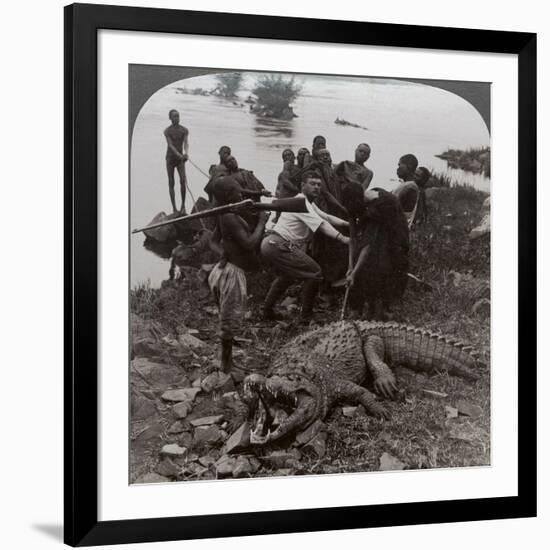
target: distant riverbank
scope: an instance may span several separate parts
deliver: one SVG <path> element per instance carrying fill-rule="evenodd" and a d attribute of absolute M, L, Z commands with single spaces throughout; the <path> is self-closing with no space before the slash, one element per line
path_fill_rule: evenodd
<path fill-rule="evenodd" d="M 490 177 L 490 147 L 481 147 L 479 148 L 473 148 L 465 150 L 451 149 L 435 156 L 446 161 L 450 168 L 459 169 L 477 174 L 482 174 L 486 177 Z"/>

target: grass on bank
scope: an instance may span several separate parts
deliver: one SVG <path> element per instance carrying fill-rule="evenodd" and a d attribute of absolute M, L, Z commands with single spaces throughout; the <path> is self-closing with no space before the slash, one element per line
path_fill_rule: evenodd
<path fill-rule="evenodd" d="M 490 464 L 490 374 L 488 369 L 482 372 L 481 380 L 473 383 L 443 374 L 428 376 L 402 368 L 395 368 L 401 390 L 396 400 L 386 402 L 393 418 L 386 422 L 360 415 L 348 418 L 336 407 L 327 419 L 329 433 L 326 455 L 322 458 L 304 455 L 291 473 L 296 475 L 379 470 L 382 453 L 388 453 L 403 463 L 407 469 L 476 466 Z M 487 194 L 469 187 L 454 186 L 437 190 L 429 203 L 429 222 L 415 228 L 411 235 L 411 271 L 431 285 L 433 290 L 427 291 L 418 285 L 410 284 L 402 301 L 393 310 L 396 321 L 447 333 L 471 343 L 489 360 L 490 331 L 489 290 L 490 245 L 488 236 L 470 242 L 467 234 L 482 219 L 481 206 Z M 177 284 L 166 284 L 159 290 L 142 285 L 131 292 L 131 310 L 142 317 L 155 320 L 168 335 L 174 335 L 182 324 L 200 330 L 200 337 L 209 344 L 209 353 L 197 360 L 204 371 L 212 370 L 217 348 L 217 316 L 207 309 L 211 303 L 198 297 L 202 285 L 192 276 Z M 249 341 L 237 349 L 237 359 L 250 369 L 265 370 L 271 355 L 300 330 L 306 330 L 289 321 L 275 324 L 260 321 L 259 308 L 273 275 L 265 270 L 249 280 L 251 317 L 243 327 L 243 337 Z M 461 400 L 478 407 L 483 412 L 476 418 L 467 416 L 451 417 Z M 316 322 L 323 323 L 339 319 L 341 296 L 335 308 L 316 310 Z M 265 467 L 256 476 L 279 475 L 276 470 Z M 294 287 L 290 292 L 298 295 L 299 287 Z M 442 397 L 430 392 L 437 392 L 447 397 Z"/>

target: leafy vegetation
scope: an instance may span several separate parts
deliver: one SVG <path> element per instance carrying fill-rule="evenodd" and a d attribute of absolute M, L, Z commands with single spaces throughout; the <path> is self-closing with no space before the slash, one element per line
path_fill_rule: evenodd
<path fill-rule="evenodd" d="M 476 173 L 483 173 L 486 177 L 490 177 L 490 162 L 491 158 L 490 151 L 490 147 L 480 147 L 464 150 L 450 149 L 436 156 L 447 161 L 449 167 L 471 172 Z"/>
<path fill-rule="evenodd" d="M 237 93 L 241 87 L 243 78 L 242 73 L 238 72 L 231 73 L 224 73 L 216 75 L 217 86 L 216 87 L 217 92 L 223 97 L 230 98 L 236 97 Z"/>
<path fill-rule="evenodd" d="M 252 91 L 257 98 L 257 103 L 255 110 L 260 113 L 275 118 L 288 118 L 293 116 L 292 104 L 299 96 L 302 90 L 301 86 L 296 83 L 294 77 L 285 78 L 281 75 L 270 75 L 262 76 L 258 78 Z"/>

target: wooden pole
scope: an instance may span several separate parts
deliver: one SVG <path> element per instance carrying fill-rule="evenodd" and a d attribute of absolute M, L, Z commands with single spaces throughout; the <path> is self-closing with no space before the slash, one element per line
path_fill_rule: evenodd
<path fill-rule="evenodd" d="M 181 222 L 213 216 L 225 213 L 234 212 L 245 209 L 301 213 L 307 213 L 306 200 L 304 197 L 293 197 L 286 199 L 276 199 L 268 203 L 255 202 L 251 199 L 247 199 L 239 202 L 212 208 L 184 216 L 177 217 L 140 228 L 132 230 L 133 234 L 179 222 Z"/>

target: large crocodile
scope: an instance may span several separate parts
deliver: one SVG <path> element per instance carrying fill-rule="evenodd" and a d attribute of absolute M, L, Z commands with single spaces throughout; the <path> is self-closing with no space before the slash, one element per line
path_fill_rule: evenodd
<path fill-rule="evenodd" d="M 388 364 L 400 365 L 425 372 L 444 371 L 473 380 L 479 377 L 479 369 L 484 366 L 478 355 L 472 348 L 457 340 L 428 330 L 400 324 L 362 321 L 344 321 L 329 324 L 296 337 L 279 350 L 273 358 L 267 375 L 251 374 L 243 380 L 243 395 L 254 417 L 251 435 L 251 444 L 264 445 L 305 429 L 317 419 L 323 419 L 334 404 L 340 401 L 362 404 L 370 414 L 388 419 L 386 408 L 376 400 L 375 395 L 361 385 L 370 377 L 375 391 L 385 397 L 391 397 L 397 389 L 395 378 Z"/>

